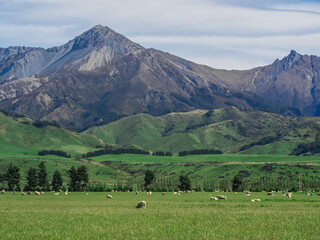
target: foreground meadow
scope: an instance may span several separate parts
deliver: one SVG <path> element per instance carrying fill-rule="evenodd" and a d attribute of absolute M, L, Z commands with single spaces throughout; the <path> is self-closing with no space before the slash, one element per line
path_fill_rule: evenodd
<path fill-rule="evenodd" d="M 242 193 L 223 193 L 229 199 L 216 201 L 209 200 L 210 196 L 215 196 L 220 193 L 185 193 L 175 197 L 171 192 L 164 195 L 155 192 L 151 195 L 130 193 L 111 193 L 114 199 L 106 199 L 107 193 L 72 193 L 68 196 L 62 195 L 56 196 L 52 193 L 46 193 L 40 196 L 23 196 L 9 192 L 0 196 L 0 239 L 7 239 L 320 239 L 320 196 L 307 196 L 302 193 L 293 194 L 292 200 L 284 197 L 282 193 L 277 193 L 273 196 L 268 196 L 264 193 L 252 193 L 251 196 L 246 196 Z M 147 203 L 147 209 L 135 209 L 136 203 L 144 199 Z M 250 202 L 254 198 L 260 198 L 262 202 Z"/>

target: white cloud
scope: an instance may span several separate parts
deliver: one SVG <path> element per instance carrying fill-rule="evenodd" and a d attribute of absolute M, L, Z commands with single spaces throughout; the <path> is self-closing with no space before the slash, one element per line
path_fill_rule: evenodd
<path fill-rule="evenodd" d="M 0 29 L 1 33 L 0 46 L 4 47 L 10 45 L 27 45 L 48 47 L 61 44 L 97 24 L 106 25 L 145 46 L 157 48 L 177 54 L 215 67 L 230 68 L 246 68 L 268 63 L 277 57 L 281 57 L 291 49 L 295 49 L 303 53 L 320 54 L 319 40 L 320 26 L 320 4 L 316 2 L 284 0 L 277 1 L 247 0 L 240 1 L 230 0 L 167 0 L 156 1 L 144 0 L 54 0 L 2 0 L 0 4 Z M 210 53 L 215 54 L 211 58 Z"/>

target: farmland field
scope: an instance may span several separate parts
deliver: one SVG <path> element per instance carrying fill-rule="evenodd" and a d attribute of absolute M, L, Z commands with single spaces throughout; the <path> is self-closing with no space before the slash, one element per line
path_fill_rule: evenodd
<path fill-rule="evenodd" d="M 113 199 L 106 199 L 107 193 L 72 193 L 68 196 L 63 195 L 55 196 L 50 192 L 40 196 L 23 196 L 9 192 L 0 196 L 0 233 L 1 239 L 319 239 L 320 233 L 320 195 L 308 196 L 304 193 L 294 193 L 292 199 L 285 198 L 282 193 L 277 193 L 273 196 L 268 196 L 264 193 L 252 193 L 251 196 L 246 196 L 242 193 L 182 193 L 180 197 L 169 193 L 163 196 L 160 192 L 149 195 L 145 193 L 112 193 Z M 135 209 L 137 202 L 145 199 L 147 203 L 147 209 Z M 212 201 L 208 198 L 220 194 L 227 196 L 227 200 Z M 254 198 L 260 198 L 262 202 L 250 202 Z"/>

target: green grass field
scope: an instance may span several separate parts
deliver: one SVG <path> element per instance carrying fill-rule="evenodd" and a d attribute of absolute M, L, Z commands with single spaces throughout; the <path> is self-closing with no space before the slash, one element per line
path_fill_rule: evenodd
<path fill-rule="evenodd" d="M 171 192 L 164 196 L 159 193 L 148 195 L 144 193 L 112 193 L 113 199 L 106 199 L 107 193 L 72 193 L 68 196 L 62 195 L 56 196 L 52 193 L 46 193 L 40 196 L 23 196 L 9 192 L 0 196 L 0 239 L 269 239 L 319 239 L 320 233 L 320 196 L 307 196 L 302 193 L 294 193 L 292 199 L 285 198 L 282 193 L 277 193 L 273 196 L 268 196 L 264 193 L 252 193 L 249 197 L 241 193 L 184 193 L 179 196 L 174 196 Z M 227 200 L 212 201 L 208 198 L 220 194 L 227 195 Z M 147 201 L 147 209 L 135 209 L 137 202 L 142 200 Z M 262 202 L 250 202 L 254 198 L 260 198 Z"/>

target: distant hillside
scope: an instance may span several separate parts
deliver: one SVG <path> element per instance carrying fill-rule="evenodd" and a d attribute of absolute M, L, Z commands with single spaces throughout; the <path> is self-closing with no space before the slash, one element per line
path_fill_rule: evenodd
<path fill-rule="evenodd" d="M 79 153 L 85 153 L 97 146 L 103 146 L 103 142 L 97 138 L 84 134 L 75 133 L 59 128 L 51 126 L 37 127 L 33 126 L 33 121 L 27 118 L 21 117 L 22 116 L 14 117 L 8 116 L 0 112 L 0 148 L 1 156 L 8 155 L 12 156 L 19 155 L 37 155 L 38 151 L 42 149 L 56 149 L 66 151 L 73 155 Z"/>
<path fill-rule="evenodd" d="M 134 144 L 151 151 L 167 151 L 178 152 L 184 150 L 217 148 L 229 153 L 239 152 L 253 154 L 290 154 L 293 149 L 301 142 L 312 142 L 316 138 L 316 134 L 319 130 L 320 118 L 292 117 L 258 111 L 242 111 L 233 107 L 228 108 L 212 110 L 213 111 L 199 110 L 183 113 L 171 113 L 163 116 L 157 117 L 146 114 L 139 114 L 124 118 L 106 125 L 92 128 L 85 131 L 109 143 L 123 145 Z"/>

